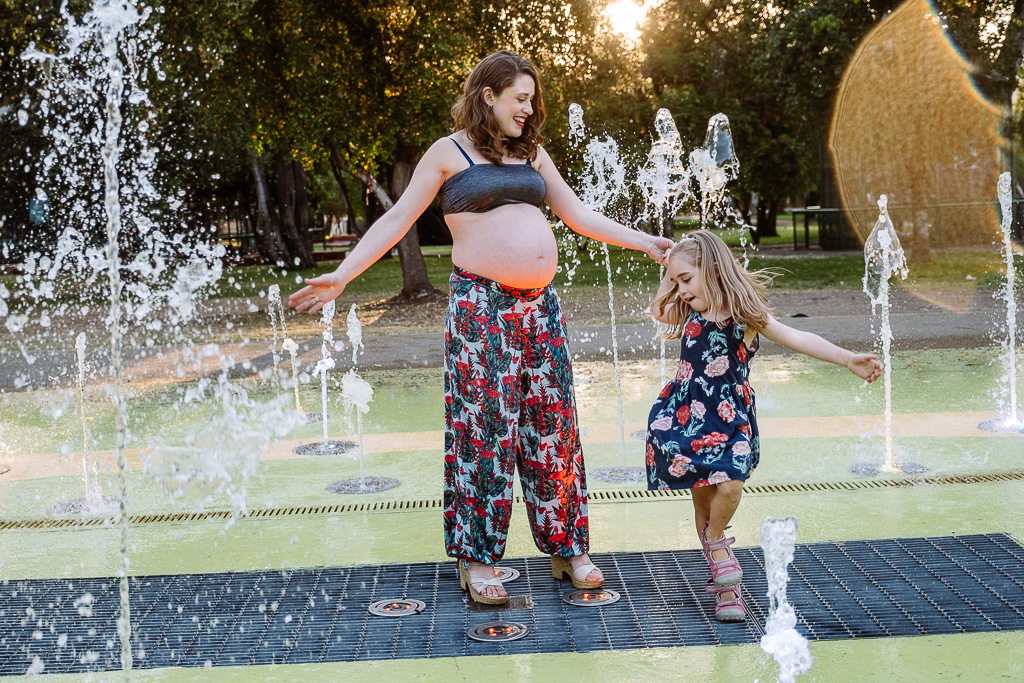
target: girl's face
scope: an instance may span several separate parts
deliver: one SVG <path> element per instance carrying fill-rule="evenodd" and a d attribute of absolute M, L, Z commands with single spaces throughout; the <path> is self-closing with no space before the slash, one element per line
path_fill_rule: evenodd
<path fill-rule="evenodd" d="M 704 313 L 708 310 L 709 304 L 706 298 L 703 279 L 700 271 L 684 254 L 677 254 L 670 259 L 667 268 L 667 272 L 671 281 L 675 284 L 679 297 L 684 301 L 694 310 Z"/>
<path fill-rule="evenodd" d="M 491 108 L 495 119 L 502 133 L 508 137 L 519 137 L 522 133 L 527 119 L 533 112 L 532 102 L 535 92 L 535 84 L 532 77 L 527 74 L 520 74 L 514 83 L 496 95 L 490 88 L 484 89 L 484 100 Z"/>

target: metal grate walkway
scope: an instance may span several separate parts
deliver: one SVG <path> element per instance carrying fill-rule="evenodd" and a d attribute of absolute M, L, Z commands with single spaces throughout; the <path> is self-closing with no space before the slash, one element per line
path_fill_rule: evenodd
<path fill-rule="evenodd" d="M 520 570 L 520 579 L 507 585 L 515 608 L 498 611 L 467 603 L 459 589 L 452 562 L 259 572 L 139 577 L 131 580 L 131 604 L 136 668 L 225 666 L 626 649 L 757 642 L 767 613 L 766 585 L 759 548 L 742 548 L 736 552 L 746 573 L 745 594 L 751 616 L 745 624 L 721 625 L 713 619 L 713 597 L 702 590 L 708 571 L 699 550 L 593 555 L 606 574 L 607 586 L 623 594 L 619 602 L 603 607 L 573 608 L 560 600 L 570 584 L 552 581 L 547 558 L 508 559 L 501 564 Z M 787 592 L 800 620 L 799 629 L 813 640 L 957 633 L 1024 629 L 1024 548 L 1005 534 L 858 541 L 798 545 Z M 71 673 L 120 669 L 116 622 L 119 599 L 116 579 L 17 580 L 0 584 L 0 675 L 23 675 L 33 663 L 45 673 Z M 468 627 L 499 617 L 527 624 L 531 632 L 524 639 L 502 644 L 478 643 L 465 637 Z M 397 618 L 371 616 L 365 609 L 373 601 L 405 597 L 423 600 L 428 607 L 419 615 Z"/>

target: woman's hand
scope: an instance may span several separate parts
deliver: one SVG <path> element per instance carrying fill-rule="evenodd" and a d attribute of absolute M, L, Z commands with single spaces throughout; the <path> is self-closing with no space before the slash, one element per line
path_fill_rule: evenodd
<path fill-rule="evenodd" d="M 646 252 L 653 260 L 661 265 L 665 265 L 665 261 L 669 251 L 674 245 L 672 241 L 663 237 L 655 237 Z"/>
<path fill-rule="evenodd" d="M 306 286 L 289 296 L 288 304 L 299 312 L 305 311 L 310 314 L 314 314 L 323 308 L 326 303 L 336 298 L 344 291 L 346 284 L 335 271 L 318 277 L 305 279 Z"/>
<path fill-rule="evenodd" d="M 883 364 L 877 360 L 877 355 L 871 354 L 853 354 L 847 362 L 847 367 L 849 370 L 869 383 L 877 379 L 881 374 L 883 370 Z"/>

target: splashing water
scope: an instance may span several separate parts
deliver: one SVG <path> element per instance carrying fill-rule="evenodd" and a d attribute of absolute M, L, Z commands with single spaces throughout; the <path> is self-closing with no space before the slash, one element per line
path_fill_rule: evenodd
<path fill-rule="evenodd" d="M 321 381 L 323 436 L 322 445 L 324 452 L 328 451 L 328 410 L 327 393 L 328 371 L 335 367 L 335 362 L 332 355 L 335 344 L 333 333 L 333 321 L 336 311 L 335 300 L 330 300 L 321 310 L 322 335 L 321 358 L 317 363 L 313 373 L 314 377 L 320 375 Z"/>
<path fill-rule="evenodd" d="M 82 461 L 85 493 L 86 509 L 92 511 L 97 511 L 102 507 L 103 499 L 98 479 L 98 466 L 91 458 L 90 437 L 85 411 L 85 401 L 84 392 L 86 365 L 86 348 L 87 338 L 85 332 L 80 332 L 76 338 L 76 347 L 78 366 L 79 403 L 83 437 Z"/>
<path fill-rule="evenodd" d="M 891 344 L 893 337 L 890 322 L 889 280 L 895 275 L 902 279 L 907 279 L 908 269 L 903 249 L 887 211 L 887 196 L 883 194 L 878 200 L 879 216 L 874 227 L 865 242 L 865 274 L 863 280 L 863 291 L 870 297 L 873 311 L 881 309 L 881 322 L 879 336 L 881 342 L 884 368 L 883 377 L 885 407 L 884 411 L 885 429 L 885 461 L 880 471 L 885 472 L 898 472 L 893 455 L 892 418 Z"/>
<path fill-rule="evenodd" d="M 624 192 L 626 168 L 619 153 L 617 141 L 608 136 L 603 140 L 595 138 L 589 141 L 584 151 L 584 168 L 580 179 L 581 189 L 579 193 L 583 204 L 595 212 L 603 212 L 614 199 Z M 600 242 L 607 276 L 608 302 L 612 335 L 612 354 L 614 381 L 617 403 L 617 412 L 623 468 L 627 466 L 627 449 L 625 439 L 623 397 L 617 330 L 613 278 L 608 243 Z M 574 103 L 570 109 L 571 136 L 581 141 L 585 135 L 582 107 Z"/>
<path fill-rule="evenodd" d="M 796 676 L 809 670 L 812 662 L 807 640 L 796 629 L 797 620 L 796 615 L 786 596 L 786 588 L 789 580 L 787 566 L 793 561 L 797 531 L 797 518 L 790 517 L 785 519 L 767 519 L 760 525 L 760 545 L 763 550 L 770 605 L 770 612 L 760 644 L 762 650 L 773 657 L 779 666 L 778 683 L 793 683 Z"/>
<path fill-rule="evenodd" d="M 286 336 L 282 344 L 283 349 L 289 353 L 291 362 L 293 387 L 294 389 L 295 407 L 296 411 L 302 412 L 299 394 L 299 385 L 298 368 L 299 366 L 297 354 L 299 348 L 298 343 Z"/>
<path fill-rule="evenodd" d="M 1013 217 L 1012 210 L 1011 173 L 1005 172 L 999 176 L 997 183 L 997 191 L 1001 212 L 1001 229 L 1003 238 L 1004 258 L 1006 266 L 1006 278 L 1003 296 L 1006 307 L 1006 326 L 1007 336 L 1003 346 L 1003 355 L 1009 398 L 1009 408 L 1006 420 L 1006 426 L 1017 431 L 1024 429 L 1024 421 L 1018 417 L 1017 400 L 1016 326 L 1015 281 L 1015 271 L 1011 230 Z"/>
<path fill-rule="evenodd" d="M 246 495 L 248 482 L 255 473 L 263 453 L 273 440 L 283 438 L 294 428 L 304 423 L 303 414 L 288 409 L 289 400 L 283 395 L 263 404 L 251 399 L 243 388 L 227 381 L 230 366 L 226 366 L 214 384 L 204 379 L 192 400 L 202 400 L 208 388 L 219 407 L 204 426 L 186 436 L 186 443 L 180 446 L 160 445 L 143 458 L 143 470 L 159 484 L 165 495 L 173 499 L 182 498 L 199 512 L 213 501 L 215 496 L 226 495 L 233 509 L 226 526 L 233 525 L 237 518 L 246 514 Z"/>
<path fill-rule="evenodd" d="M 353 366 L 357 361 L 358 353 L 363 350 L 362 331 L 361 323 L 358 318 L 356 305 L 352 304 L 346 319 L 347 328 L 346 333 L 352 348 L 352 360 Z"/>
<path fill-rule="evenodd" d="M 277 323 L 278 315 L 277 310 L 283 306 L 281 298 L 280 286 L 276 284 L 271 284 L 268 289 L 268 310 L 272 331 L 272 347 L 273 373 L 274 377 L 278 376 L 279 357 L 277 348 L 278 340 L 278 328 Z M 282 334 L 286 337 L 285 325 L 282 314 L 281 318 L 282 330 Z"/>
<path fill-rule="evenodd" d="M 357 374 L 354 367 L 342 377 L 342 389 L 343 403 L 347 412 L 355 409 L 357 425 L 359 462 L 360 462 L 360 488 L 365 491 L 364 451 L 363 444 L 363 434 L 361 416 L 369 412 L 369 404 L 373 399 L 373 388 Z"/>
<path fill-rule="evenodd" d="M 658 136 L 651 148 L 646 165 L 639 171 L 637 182 L 645 197 L 649 208 L 648 213 L 662 230 L 665 221 L 674 217 L 678 206 L 693 198 L 690 188 L 691 172 L 685 161 L 685 151 L 673 118 L 668 109 L 662 108 L 656 113 L 655 126 Z M 660 333 L 666 331 L 661 323 L 657 323 L 660 343 L 659 361 L 660 367 L 660 382 L 663 386 L 667 380 L 666 359 L 666 341 Z M 663 265 L 659 271 L 659 277 L 663 279 L 665 270 Z"/>

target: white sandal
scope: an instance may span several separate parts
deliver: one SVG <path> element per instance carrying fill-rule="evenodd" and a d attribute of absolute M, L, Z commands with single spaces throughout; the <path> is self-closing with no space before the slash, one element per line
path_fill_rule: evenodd
<path fill-rule="evenodd" d="M 492 605 L 507 603 L 508 595 L 496 597 L 485 595 L 481 592 L 490 586 L 503 587 L 502 583 L 496 576 L 488 579 L 474 578 L 470 577 L 468 570 L 468 563 L 459 560 L 458 567 L 461 589 L 469 592 L 471 598 L 478 603 Z"/>
<path fill-rule="evenodd" d="M 567 573 L 574 587 L 578 589 L 589 589 L 598 588 L 602 586 L 604 582 L 603 578 L 596 580 L 587 580 L 586 577 L 599 568 L 592 563 L 588 563 L 573 569 L 569 557 L 551 556 L 551 562 L 553 578 L 560 580 L 565 578 Z"/>

